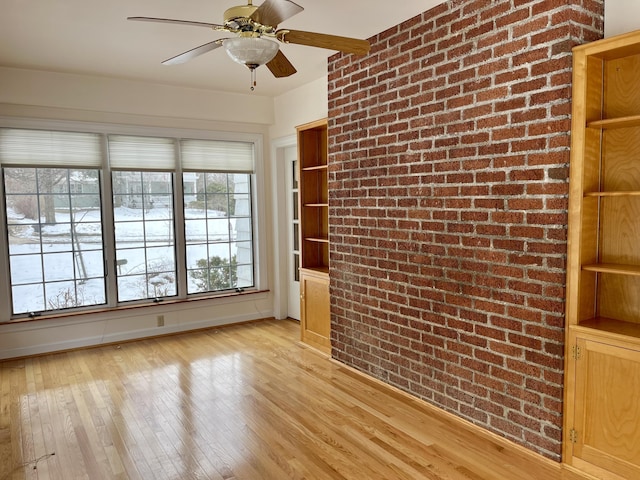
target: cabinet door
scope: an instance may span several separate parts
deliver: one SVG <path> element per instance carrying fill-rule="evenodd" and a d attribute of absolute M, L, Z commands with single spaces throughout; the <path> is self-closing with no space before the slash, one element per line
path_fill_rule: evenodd
<path fill-rule="evenodd" d="M 329 280 L 327 275 L 306 272 L 302 270 L 300 279 L 301 289 L 301 340 L 306 343 L 313 346 L 326 353 L 330 353 L 330 312 L 329 289 Z"/>
<path fill-rule="evenodd" d="M 573 434 L 574 442 L 572 460 L 573 465 L 605 478 L 640 479 L 640 351 L 615 345 L 604 340 L 577 338 L 578 358 L 574 360 L 575 364 L 575 425 Z"/>

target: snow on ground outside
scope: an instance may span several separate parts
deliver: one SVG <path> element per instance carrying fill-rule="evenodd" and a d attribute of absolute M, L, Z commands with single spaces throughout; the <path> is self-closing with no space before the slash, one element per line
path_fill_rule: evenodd
<path fill-rule="evenodd" d="M 68 213 L 56 212 L 57 225 L 43 225 L 42 230 L 42 251 L 45 255 L 40 256 L 40 237 L 33 225 L 34 220 L 20 217 L 12 209 L 7 209 L 10 228 L 11 278 L 14 285 L 42 282 L 43 274 L 45 282 L 61 282 L 47 285 L 56 289 L 45 296 L 40 285 L 17 286 L 13 290 L 14 313 L 42 310 L 52 300 L 57 301 L 64 292 L 74 287 L 74 283 L 68 280 L 74 277 L 74 267 L 80 269 L 79 258 L 71 253 L 71 218 Z M 156 208 L 143 212 L 138 209 L 122 207 L 115 209 L 118 267 L 122 275 L 141 275 L 130 277 L 122 277 L 120 281 L 121 301 L 139 298 L 140 281 L 146 284 L 146 271 L 172 270 L 175 264 L 173 242 L 173 221 L 170 210 Z M 187 251 L 187 268 L 196 268 L 197 260 L 213 256 L 228 258 L 236 254 L 237 248 L 234 241 L 236 220 L 225 218 L 223 212 L 188 209 L 185 213 L 185 228 L 188 242 Z M 88 305 L 104 303 L 105 297 L 103 279 L 90 279 L 103 276 L 102 238 L 101 214 L 99 210 L 88 210 L 75 213 L 77 240 L 82 259 L 82 265 L 89 280 L 84 283 L 81 301 Z M 175 285 L 167 285 L 157 294 L 175 295 Z M 195 243 L 206 242 L 208 237 L 212 241 L 230 242 L 210 245 Z M 167 282 L 167 276 L 156 278 L 158 283 Z M 145 239 L 147 248 L 143 248 Z"/>

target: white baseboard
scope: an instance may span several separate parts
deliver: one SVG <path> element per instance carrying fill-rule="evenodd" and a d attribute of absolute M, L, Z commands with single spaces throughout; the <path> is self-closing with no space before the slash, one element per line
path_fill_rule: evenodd
<path fill-rule="evenodd" d="M 152 327 L 121 332 L 107 333 L 51 343 L 42 343 L 12 348 L 6 348 L 0 349 L 0 360 L 25 357 L 86 347 L 90 347 L 158 336 L 185 332 L 214 327 L 229 325 L 272 317 L 271 312 L 255 312 L 257 313 L 231 316 L 226 316 L 222 318 L 213 318 L 185 323 L 172 324 L 161 327 Z M 98 330 L 106 331 L 109 319 L 95 321 Z"/>

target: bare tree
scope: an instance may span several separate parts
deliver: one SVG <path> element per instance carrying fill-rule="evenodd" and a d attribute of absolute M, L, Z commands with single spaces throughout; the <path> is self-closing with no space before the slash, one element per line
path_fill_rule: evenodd
<path fill-rule="evenodd" d="M 69 188 L 68 175 L 68 170 L 56 169 L 37 169 L 38 190 L 40 194 L 40 215 L 44 217 L 44 223 L 51 224 L 56 224 L 54 193 L 57 191 L 55 187 L 67 181 L 67 189 Z"/>
<path fill-rule="evenodd" d="M 12 202 L 11 206 L 20 214 L 38 221 L 44 216 L 44 223 L 51 224 L 56 224 L 54 195 L 56 191 L 56 187 L 68 180 L 69 172 L 65 169 L 37 168 L 6 168 L 5 173 L 6 190 L 9 198 Z"/>

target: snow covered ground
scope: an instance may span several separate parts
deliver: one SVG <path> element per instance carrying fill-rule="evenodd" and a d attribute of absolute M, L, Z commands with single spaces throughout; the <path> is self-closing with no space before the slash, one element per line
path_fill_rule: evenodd
<path fill-rule="evenodd" d="M 105 304 L 104 268 L 101 214 L 97 209 L 74 212 L 75 232 L 72 232 L 72 221 L 70 213 L 56 212 L 56 225 L 43 225 L 40 232 L 34 221 L 20 216 L 8 208 L 10 262 L 14 313 L 23 313 L 67 306 Z M 175 258 L 173 222 L 170 209 L 159 207 L 146 211 L 119 206 L 114 213 L 116 250 L 119 278 L 119 301 L 175 294 Z M 188 209 L 185 213 L 185 227 L 187 246 L 187 269 L 194 269 L 198 260 L 218 256 L 228 260 L 237 253 L 236 222 L 250 222 L 250 219 L 227 219 L 222 212 Z M 77 300 L 68 297 L 77 287 Z M 190 291 L 194 290 L 193 278 L 191 280 Z M 74 283 L 74 278 L 83 280 Z"/>

